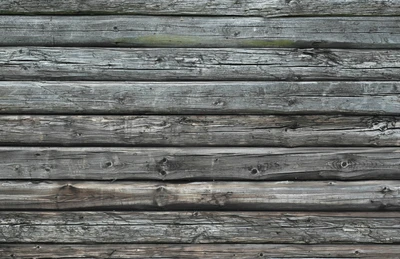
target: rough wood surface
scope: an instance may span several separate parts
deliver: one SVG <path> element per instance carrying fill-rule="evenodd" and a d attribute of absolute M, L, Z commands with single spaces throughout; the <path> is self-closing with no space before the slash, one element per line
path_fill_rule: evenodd
<path fill-rule="evenodd" d="M 365 16 L 370 15 L 377 16 L 400 15 L 400 4 L 399 0 L 371 0 L 367 2 L 360 0 L 322 0 L 317 2 L 312 0 L 286 0 L 288 1 L 276 0 L 267 1 L 259 0 L 217 0 L 213 1 L 205 0 L 186 0 L 182 1 L 168 0 L 153 0 L 149 1 L 141 0 L 88 0 L 84 1 L 78 0 L 54 0 L 50 1 L 46 0 L 2 0 L 0 3 L 0 14 L 80 14 L 84 13 L 89 14 L 136 14 L 177 15 L 206 15 L 219 16 L 224 15 L 247 16 L 267 16 L 271 17 L 282 16 L 317 16 L 326 15 L 330 16 L 335 15 L 360 15 Z"/>
<path fill-rule="evenodd" d="M 111 47 L 115 46 L 136 47 L 250 47 L 262 48 L 275 47 L 309 48 L 313 47 L 324 48 L 400 48 L 400 17 L 350 17 L 284 18 L 269 19 L 252 17 L 197 17 L 101 16 L 0 16 L 0 46 L 68 46 Z"/>
<path fill-rule="evenodd" d="M 87 210 L 156 210 L 160 209 L 177 210 L 188 210 L 192 209 L 205 210 L 209 209 L 222 210 L 286 210 L 291 211 L 300 210 L 307 211 L 311 210 L 328 211 L 353 211 L 400 210 L 400 181 L 377 181 L 325 182 L 315 181 L 251 182 L 199 182 L 183 183 L 149 182 L 77 181 L 0 181 L 0 210 L 68 210 L 72 209 Z"/>
<path fill-rule="evenodd" d="M 248 180 L 372 180 L 393 179 L 400 180 L 400 153 L 398 148 L 294 148 L 290 149 L 280 148 L 135 148 L 49 148 L 23 147 L 0 147 L 0 179 L 7 180 L 30 179 L 45 179 L 119 180 Z"/>
<path fill-rule="evenodd" d="M 222 49 L 182 48 L 88 48 L 2 47 L 0 51 L 0 80 L 104 80 L 111 81 L 138 80 L 151 81 L 186 80 L 283 80 L 287 81 L 310 80 L 400 80 L 400 50 L 363 50 L 297 49 L 238 49 L 226 48 Z"/>
<path fill-rule="evenodd" d="M 11 114 L 27 113 L 32 114 L 166 114 L 327 114 L 396 115 L 400 114 L 400 82 L 394 82 L 286 82 L 138 82 L 64 82 L 56 81 L 50 82 L 0 81 L 0 113 Z"/>
<path fill-rule="evenodd" d="M 199 116 L 81 116 L 59 116 L 25 115 L 18 116 L 4 115 L 0 117 L 0 144 L 5 145 L 61 145 L 84 146 L 208 146 L 284 146 L 288 147 L 305 146 L 400 146 L 400 118 L 393 116 L 306 116 Z"/>
<path fill-rule="evenodd" d="M 400 253 L 400 246 L 396 245 L 376 245 L 372 244 L 366 245 L 298 245 L 252 244 L 171 244 L 113 244 L 91 245 L 62 245 L 40 244 L 3 244 L 0 248 L 0 256 L 6 258 L 31 259 L 82 258 L 90 259 L 107 258 L 116 258 L 125 259 L 138 258 L 142 259 L 153 258 L 173 258 L 196 259 L 209 259 L 213 258 L 228 259 L 235 258 L 248 259 L 271 258 L 277 259 L 284 258 L 381 258 L 397 258 Z"/>
<path fill-rule="evenodd" d="M 113 212 L 108 212 L 0 212 L 0 241 L 7 243 L 55 243 L 110 243 L 181 243 L 291 243 L 304 244 L 367 243 L 380 243 L 391 244 L 400 242 L 400 218 L 399 213 L 319 213 L 245 212 Z"/>

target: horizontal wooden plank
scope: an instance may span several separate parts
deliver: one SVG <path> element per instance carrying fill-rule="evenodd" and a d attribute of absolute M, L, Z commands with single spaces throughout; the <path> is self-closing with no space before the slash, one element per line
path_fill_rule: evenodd
<path fill-rule="evenodd" d="M 207 116 L 201 115 L 183 116 L 84 116 L 4 115 L 0 117 L 0 145 L 32 145 L 111 146 L 270 146 L 284 146 L 288 147 L 307 146 L 400 146 L 400 118 L 393 116 L 380 117 L 376 116 L 247 116 Z"/>
<path fill-rule="evenodd" d="M 287 19 L 283 18 L 270 19 L 251 17 L 210 17 L 114 16 L 0 16 L 0 46 L 68 46 L 111 47 L 115 46 L 134 47 L 247 47 L 265 48 L 272 47 L 310 48 L 314 47 L 323 48 L 400 48 L 400 17 L 323 17 L 309 18 L 303 17 Z"/>
<path fill-rule="evenodd" d="M 32 114 L 110 114 L 132 115 L 137 114 L 305 114 L 398 115 L 400 110 L 400 82 L 375 82 L 371 81 L 357 82 L 230 82 L 225 81 L 219 82 L 89 82 L 36 81 L 32 82 L 20 81 L 0 81 L 0 113 L 9 114 L 27 113 Z"/>
<path fill-rule="evenodd" d="M 400 50 L 365 50 L 295 49 L 248 49 L 226 48 L 222 49 L 204 48 L 81 48 L 37 47 L 2 47 L 0 51 L 0 80 L 98 80 L 117 81 L 132 80 L 155 81 L 180 80 L 276 80 L 292 81 L 305 80 L 396 80 L 400 80 Z"/>
<path fill-rule="evenodd" d="M 279 182 L 202 182 L 180 183 L 150 182 L 135 182 L 125 181 L 121 182 L 87 181 L 0 181 L 0 210 L 67 210 L 71 209 L 104 210 L 157 210 L 161 209 L 184 210 L 192 209 L 205 210 L 209 209 L 228 210 L 300 210 L 307 211 L 311 210 L 326 211 L 357 211 L 400 210 L 400 181 L 363 181 L 341 182 L 299 181 L 291 182 L 287 181 Z"/>
<path fill-rule="evenodd" d="M 400 242 L 400 222 L 399 213 L 303 213 L 295 212 L 291 213 L 271 212 L 162 212 L 113 212 L 108 212 L 4 212 L 0 212 L 0 241 L 4 243 L 119 243 L 170 243 L 172 247 L 178 248 L 171 244 L 202 243 L 271 243 L 280 244 L 284 243 L 307 244 L 364 243 L 391 244 Z M 280 253 L 279 248 L 275 252 Z"/>
<path fill-rule="evenodd" d="M 49 148 L 24 147 L 0 147 L 0 179 L 7 180 L 32 179 L 105 180 L 234 180 L 332 180 L 393 179 L 400 180 L 400 153 L 398 148 L 293 148 L 289 149 L 281 148 L 136 148 Z"/>
<path fill-rule="evenodd" d="M 326 258 L 377 258 L 381 257 L 390 258 L 397 258 L 400 253 L 400 246 L 396 245 L 360 245 L 356 244 L 348 245 L 306 245 L 242 244 L 172 244 L 123 244 L 81 245 L 22 244 L 3 244 L 0 248 L 0 256 L 5 258 L 10 257 L 21 259 L 28 259 L 85 258 L 117 258 L 124 259 L 139 258 L 143 259 L 152 258 L 174 258 L 197 259 L 209 259 L 213 258 L 230 259 L 235 257 L 243 259 L 268 258 Z"/>
<path fill-rule="evenodd" d="M 84 3 L 79 0 L 55 0 L 51 1 L 45 0 L 28 1 L 16 0 L 2 0 L 0 3 L 0 14 L 135 14 L 176 15 L 206 15 L 265 16 L 273 17 L 280 16 L 286 16 L 357 15 L 363 16 L 372 15 L 377 16 L 400 15 L 400 2 L 397 0 L 372 0 L 367 3 L 362 0 L 323 0 L 316 2 L 312 0 L 292 1 L 283 1 L 243 0 L 239 1 L 233 0 L 217 0 L 213 1 L 203 0 L 186 0 L 182 1 L 164 0 L 141 1 L 135 0 L 115 0 L 111 1 L 103 0 L 86 0 Z"/>

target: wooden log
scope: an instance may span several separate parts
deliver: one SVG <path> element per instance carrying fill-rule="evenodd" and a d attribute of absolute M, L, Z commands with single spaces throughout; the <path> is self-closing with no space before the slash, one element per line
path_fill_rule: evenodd
<path fill-rule="evenodd" d="M 0 241 L 4 243 L 126 243 L 167 243 L 176 248 L 173 244 L 241 243 L 252 244 L 256 243 L 289 244 L 355 244 L 359 243 L 380 244 L 394 244 L 400 242 L 399 213 L 320 213 L 314 212 L 310 213 L 300 212 L 287 213 L 277 212 L 191 212 L 109 212 L 0 212 Z M 280 253 L 279 248 L 275 252 Z"/>
<path fill-rule="evenodd" d="M 50 1 L 46 0 L 2 0 L 0 3 L 0 14 L 113 14 L 177 15 L 202 15 L 221 16 L 225 15 L 246 16 L 265 16 L 269 17 L 284 16 L 318 16 L 325 15 L 329 16 L 338 15 L 385 16 L 396 15 L 400 15 L 400 2 L 397 0 L 372 0 L 367 2 L 360 0 L 323 0 L 316 2 L 312 0 L 301 0 L 283 1 L 275 0 L 271 1 L 255 0 L 217 0 L 213 1 L 203 0 L 186 0 L 182 1 L 164 0 L 139 1 L 137 0 L 115 0 L 111 1 L 103 0 L 87 0 L 83 2 L 79 0 L 54 0 Z"/>
<path fill-rule="evenodd" d="M 400 17 L 321 17 L 309 18 L 301 17 L 288 19 L 284 18 L 269 19 L 254 17 L 216 17 L 120 16 L 17 16 L 0 16 L 0 46 L 66 46 L 111 47 L 115 46 L 132 47 L 207 47 L 222 48 L 226 47 L 287 48 L 310 48 L 314 47 L 323 48 L 400 48 Z"/>
<path fill-rule="evenodd" d="M 63 245 L 41 244 L 3 244 L 0 248 L 0 256 L 4 258 L 13 257 L 20 259 L 30 259 L 34 258 L 38 259 L 79 258 L 116 258 L 125 259 L 138 258 L 142 259 L 153 258 L 174 258 L 197 259 L 204 259 L 219 258 L 223 259 L 240 258 L 245 259 L 268 258 L 367 258 L 396 258 L 400 253 L 400 247 L 397 245 L 360 245 L 356 244 L 348 245 L 324 245 L 262 244 L 163 244 L 117 244 L 87 245 Z"/>
<path fill-rule="evenodd" d="M 49 148 L 27 147 L 0 147 L 0 179 L 5 180 L 38 179 L 79 180 L 373 180 L 393 179 L 400 180 L 400 154 L 398 148 L 298 148 L 289 149 L 281 148 L 134 148 Z"/>
<path fill-rule="evenodd" d="M 103 80 L 112 81 L 137 80 L 150 81 L 195 80 L 199 81 L 208 80 L 273 80 L 277 81 L 322 80 L 400 80 L 400 50 L 364 50 L 296 49 L 234 49 L 226 48 L 222 49 L 186 48 L 132 48 L 128 49 L 114 48 L 86 48 L 4 47 L 0 50 L 0 80 Z"/>
<path fill-rule="evenodd" d="M 103 82 L 72 82 L 48 81 L 44 82 L 6 81 L 0 82 L 0 113 L 11 114 L 27 113 L 32 114 L 117 114 L 125 115 L 140 114 L 308 114 L 387 115 L 398 115 L 400 110 L 400 82 L 375 82 L 371 81 L 357 82 L 228 82 Z"/>
<path fill-rule="evenodd" d="M 400 210 L 400 181 L 379 181 L 325 182 L 316 181 L 274 182 L 202 182 L 180 183 L 150 182 L 135 182 L 125 181 L 121 182 L 87 181 L 60 181 L 56 182 L 48 181 L 0 181 L 0 210 L 68 210 L 72 209 L 89 210 L 157 210 L 161 209 L 178 210 L 189 210 L 193 209 L 204 210 L 212 209 L 225 210 L 299 210 L 308 211 L 312 210 L 327 211 L 371 211 L 384 210 L 393 211 Z"/>
<path fill-rule="evenodd" d="M 2 115 L 0 119 L 0 144 L 5 145 L 59 145 L 82 146 L 209 146 L 284 146 L 288 147 L 307 146 L 400 146 L 400 118 L 392 116 L 380 117 L 372 116 L 262 116 L 182 116 L 46 116 L 38 115 L 10 116 Z"/>

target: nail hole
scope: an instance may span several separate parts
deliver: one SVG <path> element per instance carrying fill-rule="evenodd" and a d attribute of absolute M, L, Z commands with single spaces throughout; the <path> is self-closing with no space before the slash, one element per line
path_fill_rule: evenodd
<path fill-rule="evenodd" d="M 50 172 L 51 170 L 51 169 L 47 167 L 46 166 L 45 171 Z"/>
<path fill-rule="evenodd" d="M 265 255 L 262 253 L 260 253 L 259 256 L 262 257 Z"/>
<path fill-rule="evenodd" d="M 164 157 L 162 160 L 162 163 L 166 163 L 168 160 L 168 159 Z"/>
<path fill-rule="evenodd" d="M 118 31 L 118 27 L 116 26 L 114 26 L 113 29 L 114 31 Z"/>
<path fill-rule="evenodd" d="M 349 163 L 348 165 L 348 162 L 344 161 L 341 162 L 341 167 L 344 168 L 348 167 Z"/>
<path fill-rule="evenodd" d="M 40 153 L 36 153 L 35 156 L 38 156 L 36 157 L 40 156 Z"/>
<path fill-rule="evenodd" d="M 259 171 L 255 168 L 254 167 L 251 171 L 251 174 L 257 174 L 258 172 Z"/>
<path fill-rule="evenodd" d="M 359 254 L 360 253 L 357 249 L 355 252 L 355 254 Z"/>
<path fill-rule="evenodd" d="M 163 177 L 164 176 L 168 174 L 167 173 L 165 170 L 161 170 L 160 173 Z"/>
<path fill-rule="evenodd" d="M 111 167 L 112 166 L 112 162 L 109 161 L 104 164 L 108 167 Z"/>

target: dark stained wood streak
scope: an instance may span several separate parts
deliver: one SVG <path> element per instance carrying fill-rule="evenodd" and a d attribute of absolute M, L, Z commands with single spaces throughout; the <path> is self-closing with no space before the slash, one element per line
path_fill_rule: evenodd
<path fill-rule="evenodd" d="M 60 16 L 0 16 L 0 46 L 42 46 L 111 47 L 115 46 L 130 47 L 212 47 L 216 48 L 237 47 L 264 48 L 363 48 L 400 48 L 400 17 L 320 17 L 312 18 L 302 17 L 289 19 L 285 18 L 268 19 L 255 17 L 215 17 L 121 16 Z"/>
<path fill-rule="evenodd" d="M 68 14 L 134 14 L 157 15 L 201 15 L 222 16 L 226 15 L 245 16 L 265 16 L 269 17 L 286 16 L 319 16 L 324 15 L 331 16 L 344 15 L 377 16 L 400 15 L 400 2 L 397 0 L 373 0 L 366 2 L 362 0 L 322 0 L 317 2 L 312 0 L 265 1 L 263 0 L 217 0 L 213 1 L 203 0 L 186 0 L 182 1 L 166 0 L 115 0 L 111 1 L 105 0 L 87 0 L 83 2 L 79 0 L 54 0 L 50 1 L 46 0 L 2 0 L 0 3 L 0 14 L 59 14 L 63 15 Z"/>
<path fill-rule="evenodd" d="M 331 80 L 338 80 L 342 81 L 351 80 L 385 80 L 396 81 L 400 80 L 400 50 L 302 49 L 277 49 L 199 48 L 90 48 L 3 47 L 0 51 L 0 80 L 94 80 L 121 81 L 132 80 L 155 81 L 188 80 L 196 81 L 211 80 L 264 80 L 268 81 Z"/>
<path fill-rule="evenodd" d="M 149 243 L 171 243 L 171 249 L 176 249 L 181 246 L 172 244 L 198 244 L 222 243 L 263 244 L 267 243 L 278 244 L 286 243 L 295 244 L 351 244 L 355 243 L 382 244 L 396 244 L 400 243 L 399 213 L 350 213 L 284 212 L 199 212 L 195 211 L 185 212 L 108 212 L 0 212 L 0 241 L 4 243 L 31 243 L 32 248 L 37 243 L 53 243 L 56 239 L 57 243 Z M 285 246 L 278 246 L 265 254 L 285 253 L 288 248 L 288 255 L 309 253 L 321 256 L 329 251 L 322 251 L 327 246 L 315 247 L 294 246 L 290 249 Z M 364 247 L 354 244 L 352 249 L 347 246 L 342 246 L 344 254 L 354 253 L 353 257 L 362 256 L 375 246 Z M 116 246 L 116 257 L 130 251 Z M 388 245 L 388 253 L 399 250 Z M 0 250 L 4 249 L 8 245 L 2 244 Z M 259 249 L 256 255 L 265 252 Z M 254 249 L 243 249 L 249 252 Z M 104 250 L 110 246 L 103 246 Z M 300 252 L 300 248 L 306 249 Z M 234 245 L 231 249 L 236 250 Z"/>
<path fill-rule="evenodd" d="M 249 180 L 370 180 L 396 179 L 400 181 L 400 153 L 398 148 L 293 148 L 196 148 L 72 148 L 7 147 L 0 147 L 0 179 L 7 180 L 35 179 L 102 180 Z"/>
<path fill-rule="evenodd" d="M 251 182 L 222 182 L 218 181 L 208 182 L 175 183 L 157 182 L 135 182 L 125 181 L 121 182 L 87 181 L 0 181 L 0 210 L 69 210 L 73 209 L 86 210 L 157 210 L 161 209 L 174 210 L 283 210 L 292 211 L 298 210 L 309 211 L 313 210 L 324 211 L 376 211 L 380 210 L 395 211 L 400 210 L 400 181 L 377 181 L 327 182 L 313 181 Z"/>
<path fill-rule="evenodd" d="M 10 116 L 2 115 L 0 119 L 0 145 L 37 145 L 108 146 L 282 146 L 287 147 L 310 146 L 400 146 L 400 121 L 398 117 L 392 116 L 261 116 L 128 116 L 53 116 L 31 115 Z"/>
<path fill-rule="evenodd" d="M 376 244 L 360 245 L 356 244 L 348 245 L 311 245 L 281 244 L 171 244 L 123 244 L 71 245 L 59 244 L 55 245 L 49 244 L 3 244 L 0 248 L 0 256 L 6 258 L 13 254 L 15 258 L 24 259 L 53 259 L 63 258 L 67 259 L 74 258 L 110 258 L 114 258 L 125 259 L 138 258 L 143 259 L 164 257 L 169 258 L 204 259 L 212 259 L 216 258 L 227 259 L 235 258 L 247 259 L 251 259 L 267 257 L 278 258 L 375 258 L 383 257 L 386 258 L 396 258 L 400 253 L 400 247 L 397 245 L 380 245 Z"/>
<path fill-rule="evenodd" d="M 19 114 L 23 113 L 36 114 L 117 114 L 125 115 L 142 114 L 309 114 L 398 115 L 400 110 L 400 82 L 394 82 L 316 82 L 229 82 L 225 81 L 219 82 L 108 82 L 96 81 L 92 82 L 32 81 L 0 81 L 0 113 L 11 114 Z"/>

